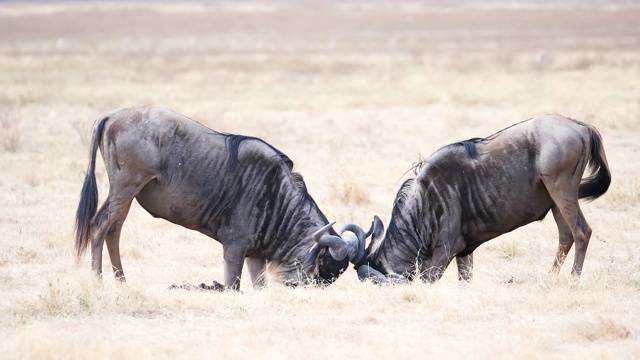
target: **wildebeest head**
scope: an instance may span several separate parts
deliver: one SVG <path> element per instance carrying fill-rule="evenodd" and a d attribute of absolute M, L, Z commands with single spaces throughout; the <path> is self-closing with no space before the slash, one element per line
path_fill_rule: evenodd
<path fill-rule="evenodd" d="M 365 257 L 356 266 L 360 280 L 370 279 L 376 283 L 399 282 L 405 282 L 412 279 L 416 273 L 422 271 L 422 261 L 430 256 L 430 249 L 420 245 L 428 242 L 430 232 L 425 226 L 424 211 L 426 203 L 423 197 L 421 176 L 417 178 L 406 180 L 399 189 L 395 198 L 392 212 L 387 231 L 379 217 L 375 215 L 371 229 L 372 239 L 365 251 Z"/>
<path fill-rule="evenodd" d="M 360 263 L 365 256 L 366 239 L 371 233 L 373 226 L 367 233 L 356 224 L 345 224 L 340 230 L 339 235 L 327 234 L 327 232 L 334 224 L 335 222 L 322 227 L 313 234 L 313 238 L 316 243 L 310 252 L 304 266 L 306 268 L 313 265 L 317 266 L 318 281 L 324 284 L 329 284 L 341 274 L 345 269 L 348 262 L 355 264 Z M 354 234 L 344 240 L 342 236 L 346 232 L 351 232 Z"/>

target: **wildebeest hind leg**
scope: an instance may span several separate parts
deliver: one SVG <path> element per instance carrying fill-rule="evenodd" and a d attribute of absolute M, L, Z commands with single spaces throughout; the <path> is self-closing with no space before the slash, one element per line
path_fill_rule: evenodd
<path fill-rule="evenodd" d="M 558 273 L 565 260 L 568 253 L 573 245 L 574 241 L 571 229 L 567 224 L 562 215 L 559 208 L 556 206 L 552 206 L 552 212 L 558 228 L 559 236 L 559 244 L 556 256 L 553 263 L 552 272 Z"/>
<path fill-rule="evenodd" d="M 92 269 L 98 276 L 102 276 L 102 253 L 103 247 L 107 234 L 118 220 L 125 218 L 132 201 L 135 196 L 146 184 L 146 182 L 137 186 L 130 184 L 126 186 L 118 186 L 118 179 L 111 180 L 112 184 L 107 198 L 96 214 L 92 222 L 92 237 L 91 241 L 92 259 Z M 118 251 L 117 259 L 119 263 L 119 251 L 116 246 L 111 252 Z M 114 257 L 111 257 L 114 266 L 113 261 Z"/>
<path fill-rule="evenodd" d="M 106 236 L 106 242 L 114 275 L 116 279 L 122 282 L 125 282 L 125 276 L 123 270 L 119 249 L 119 242 L 122 226 L 128 214 L 131 204 L 131 200 L 124 208 L 120 216 L 111 227 Z"/>
<path fill-rule="evenodd" d="M 572 272 L 573 275 L 580 276 L 582 271 L 583 266 L 592 231 L 576 201 L 574 211 L 575 209 L 575 225 L 572 232 L 575 243 L 575 257 Z"/>
<path fill-rule="evenodd" d="M 591 228 L 589 227 L 579 206 L 578 199 L 578 185 L 572 185 L 572 181 L 567 178 L 565 182 L 559 177 L 552 180 L 551 182 L 549 178 L 542 178 L 550 195 L 566 224 L 571 231 L 575 245 L 575 257 L 572 271 L 572 275 L 580 276 L 582 269 L 591 234 Z"/>

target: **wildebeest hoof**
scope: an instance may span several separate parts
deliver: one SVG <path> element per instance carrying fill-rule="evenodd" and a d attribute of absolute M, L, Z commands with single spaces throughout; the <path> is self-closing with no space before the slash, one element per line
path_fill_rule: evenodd
<path fill-rule="evenodd" d="M 204 290 L 217 291 L 225 291 L 225 286 L 214 280 L 213 280 L 211 285 L 208 285 L 204 283 L 201 283 L 199 286 L 198 284 L 198 289 Z"/>
<path fill-rule="evenodd" d="M 220 291 L 220 292 L 225 290 L 225 286 L 214 280 L 210 286 L 204 283 L 198 285 L 194 285 L 184 282 L 180 285 L 173 284 L 167 289 L 171 290 L 175 289 L 192 290 L 201 290 L 216 291 Z"/>
<path fill-rule="evenodd" d="M 404 285 L 405 284 L 409 284 L 410 282 L 408 278 L 402 275 L 398 274 L 388 274 L 387 276 L 391 284 L 400 284 Z"/>

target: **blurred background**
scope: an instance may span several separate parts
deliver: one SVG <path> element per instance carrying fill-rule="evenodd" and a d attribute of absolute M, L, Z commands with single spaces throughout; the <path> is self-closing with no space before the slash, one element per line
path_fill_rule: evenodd
<path fill-rule="evenodd" d="M 236 357 L 265 356 L 319 348 L 338 339 L 331 353 L 319 350 L 315 358 L 351 354 L 354 343 L 365 354 L 408 358 L 420 354 L 444 355 L 462 339 L 474 355 L 489 357 L 497 351 L 518 357 L 589 356 L 620 357 L 638 352 L 640 259 L 637 249 L 640 188 L 640 2 L 618 0 L 564 1 L 300 1 L 0 1 L 0 293 L 0 323 L 6 336 L 0 345 L 26 357 L 83 356 L 71 339 L 79 339 L 106 358 L 136 354 L 204 357 L 212 354 L 197 345 L 203 340 L 220 347 L 213 354 Z M 325 292 L 300 292 L 275 286 L 255 294 L 245 280 L 245 297 L 164 291 L 170 283 L 222 280 L 221 246 L 215 241 L 150 216 L 135 204 L 123 229 L 121 248 L 129 286 L 119 287 L 106 275 L 102 288 L 90 278 L 88 256 L 76 264 L 72 249 L 73 220 L 88 158 L 92 122 L 110 110 L 140 103 L 161 106 L 188 116 L 216 130 L 260 137 L 288 155 L 304 177 L 310 192 L 330 220 L 368 225 L 375 213 L 387 224 L 395 195 L 412 164 L 448 143 L 489 135 L 513 123 L 546 113 L 557 113 L 594 124 L 601 132 L 614 179 L 607 195 L 581 207 L 594 231 L 580 284 L 547 278 L 557 244 L 557 229 L 551 218 L 494 239 L 476 251 L 475 286 L 458 289 L 454 269 L 449 269 L 438 286 L 417 285 L 383 292 L 360 285 L 351 269 Z M 101 200 L 107 195 L 108 184 L 102 164 L 97 166 Z M 371 330 L 388 334 L 375 347 L 366 341 Z M 246 340 L 241 331 L 224 334 L 224 327 L 251 331 L 254 340 Z M 140 317 L 150 322 L 156 337 L 142 336 L 147 330 Z M 105 328 L 104 338 L 92 338 L 90 329 Z M 278 342 L 268 337 L 300 339 L 300 344 Z M 255 352 L 234 353 L 235 345 L 250 347 Z M 513 330 L 495 342 L 492 334 Z M 367 305 L 380 310 L 377 314 L 366 313 Z M 409 340 L 416 348 L 396 347 Z M 175 339 L 183 345 L 177 350 L 170 345 Z M 212 331 L 211 322 L 225 325 Z M 363 321 L 344 323 L 346 317 Z M 424 339 L 425 325 L 432 336 Z"/>

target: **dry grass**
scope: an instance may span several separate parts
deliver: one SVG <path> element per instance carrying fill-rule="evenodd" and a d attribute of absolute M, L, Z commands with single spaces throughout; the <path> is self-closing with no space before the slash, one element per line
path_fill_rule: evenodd
<path fill-rule="evenodd" d="M 2 149 L 6 152 L 14 153 L 18 151 L 20 144 L 20 135 L 16 127 L 15 123 L 11 117 L 8 111 L 3 114 L 0 114 L 0 127 L 2 130 Z"/>
<path fill-rule="evenodd" d="M 640 9 L 625 2 L 503 2 L 446 4 L 438 2 L 308 2 L 91 4 L 47 4 L 3 3 L 0 7 L 0 347 L 3 358 L 288 358 L 369 357 L 409 359 L 418 357 L 563 359 L 568 358 L 636 358 L 640 356 L 640 254 L 637 250 L 640 210 L 640 34 L 637 25 Z M 242 294 L 166 290 L 170 284 L 185 281 L 196 283 L 222 279 L 222 248 L 216 241 L 149 216 L 135 204 L 123 230 L 121 249 L 129 283 L 120 285 L 107 275 L 101 284 L 90 275 L 88 258 L 75 263 L 72 241 L 73 218 L 87 161 L 88 134 L 95 119 L 108 110 L 136 103 L 149 103 L 173 109 L 218 130 L 262 137 L 289 155 L 329 219 L 368 225 L 376 213 L 387 223 L 395 193 L 413 162 L 450 142 L 491 133 L 514 122 L 551 111 L 590 122 L 602 133 L 614 181 L 606 196 L 581 206 L 594 231 L 581 280 L 568 276 L 573 251 L 559 276 L 548 275 L 557 244 L 557 233 L 551 217 L 491 241 L 477 250 L 473 285 L 459 286 L 452 268 L 437 285 L 414 284 L 384 288 L 359 283 L 352 268 L 328 289 L 291 289 L 275 284 L 258 293 L 245 281 Z M 100 161 L 97 174 L 102 199 L 109 188 Z"/>

